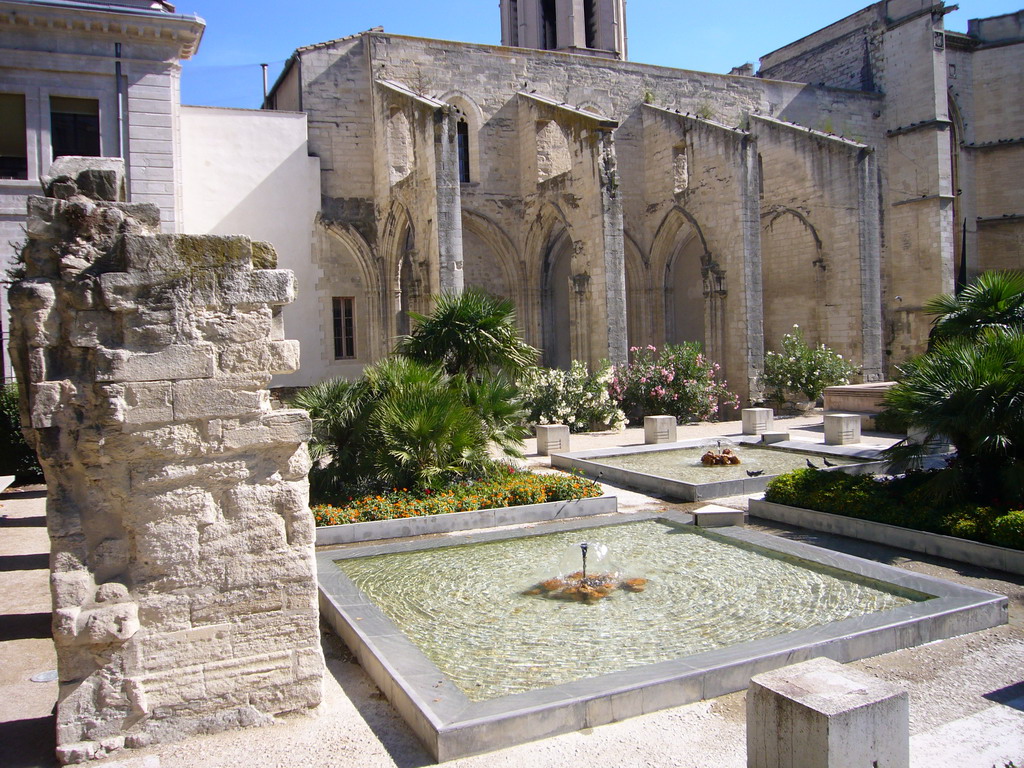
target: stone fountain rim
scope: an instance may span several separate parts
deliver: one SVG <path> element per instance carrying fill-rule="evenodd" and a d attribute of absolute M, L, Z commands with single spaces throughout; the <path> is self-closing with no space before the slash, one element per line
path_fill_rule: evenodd
<path fill-rule="evenodd" d="M 903 589 L 936 596 L 930 600 L 692 656 L 480 702 L 472 702 L 447 679 L 333 563 L 341 559 L 491 541 L 654 519 L 676 525 L 692 525 L 692 514 L 677 512 L 618 514 L 589 520 L 561 520 L 513 530 L 470 532 L 450 537 L 413 538 L 401 541 L 353 544 L 317 552 L 322 613 L 431 753 L 439 761 L 481 753 L 728 693 L 745 687 L 754 674 L 823 655 L 846 662 L 1007 623 L 1007 597 L 740 527 L 718 528 L 705 534 L 745 547 L 759 547 Z"/>

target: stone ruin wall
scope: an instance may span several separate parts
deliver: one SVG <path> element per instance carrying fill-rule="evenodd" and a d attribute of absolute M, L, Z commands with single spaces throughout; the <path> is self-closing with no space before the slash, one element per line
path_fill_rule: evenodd
<path fill-rule="evenodd" d="M 47 523 L 51 540 L 51 581 L 60 690 L 57 711 L 58 756 L 65 763 L 198 733 L 269 722 L 274 715 L 314 707 L 320 702 L 323 661 L 319 641 L 312 517 L 308 509 L 308 415 L 302 410 L 271 410 L 267 388 L 272 373 L 292 372 L 298 365 L 298 343 L 284 339 L 280 309 L 295 298 L 293 273 L 276 269 L 272 247 L 245 238 L 159 234 L 159 210 L 151 204 L 124 204 L 121 161 L 61 158 L 51 171 L 47 197 L 29 198 L 25 276 L 9 290 L 13 315 L 11 352 L 22 390 L 22 420 L 44 468 L 48 487 Z"/>

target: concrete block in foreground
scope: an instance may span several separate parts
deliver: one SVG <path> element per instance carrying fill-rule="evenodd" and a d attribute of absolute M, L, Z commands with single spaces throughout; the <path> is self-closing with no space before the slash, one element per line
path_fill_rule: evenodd
<path fill-rule="evenodd" d="M 693 512 L 696 525 L 702 527 L 712 527 L 737 526 L 744 525 L 744 511 L 716 504 L 709 504 Z"/>
<path fill-rule="evenodd" d="M 825 445 L 843 445 L 861 442 L 861 423 L 860 416 L 856 414 L 831 413 L 824 416 Z"/>
<path fill-rule="evenodd" d="M 549 455 L 553 452 L 563 452 L 569 450 L 569 428 L 565 425 L 538 425 L 536 428 L 537 442 L 537 450 L 539 455 Z"/>
<path fill-rule="evenodd" d="M 672 443 L 677 441 L 677 426 L 675 417 L 671 416 L 644 416 L 644 426 L 645 444 L 651 444 Z"/>
<path fill-rule="evenodd" d="M 747 700 L 747 768 L 858 768 L 866 766 L 881 768 L 906 768 L 909 764 L 909 698 L 906 690 L 826 658 L 819 658 L 758 675 L 751 679 Z"/>
<path fill-rule="evenodd" d="M 742 426 L 743 434 L 753 435 L 760 434 L 771 431 L 773 427 L 773 410 L 769 408 L 747 408 L 741 410 Z"/>

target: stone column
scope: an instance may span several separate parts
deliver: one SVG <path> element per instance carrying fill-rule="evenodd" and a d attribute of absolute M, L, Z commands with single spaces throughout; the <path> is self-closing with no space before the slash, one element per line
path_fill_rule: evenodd
<path fill-rule="evenodd" d="M 608 328 L 607 359 L 614 364 L 621 365 L 628 363 L 627 317 L 625 275 L 625 247 L 622 204 L 614 140 L 612 131 L 600 131 L 600 178 L 602 213 L 605 290 L 605 304 Z"/>
<path fill-rule="evenodd" d="M 439 110 L 436 114 L 435 140 L 436 144 L 436 187 L 439 269 L 440 288 L 442 292 L 460 294 L 464 288 L 463 255 L 461 209 L 461 193 L 455 117 L 451 112 Z"/>
<path fill-rule="evenodd" d="M 61 158 L 51 170 L 46 197 L 29 198 L 25 276 L 9 289 L 14 315 L 10 348 L 21 388 L 23 430 L 40 457 L 48 485 L 47 521 L 51 542 L 51 581 L 60 690 L 57 711 L 58 757 L 65 763 L 100 756 L 124 746 L 134 747 L 234 727 L 267 723 L 277 714 L 315 707 L 320 702 L 323 662 L 319 642 L 312 518 L 308 508 L 308 414 L 299 410 L 271 410 L 267 388 L 272 373 L 294 371 L 298 362 L 298 343 L 284 340 L 280 309 L 294 298 L 293 273 L 276 269 L 273 248 L 242 237 L 162 235 L 156 206 L 119 202 L 124 169 L 82 170 Z"/>

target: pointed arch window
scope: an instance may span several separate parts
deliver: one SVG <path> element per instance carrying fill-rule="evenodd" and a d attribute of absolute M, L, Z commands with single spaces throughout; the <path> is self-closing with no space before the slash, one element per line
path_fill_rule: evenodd
<path fill-rule="evenodd" d="M 557 28 L 556 5 L 555 0 L 541 0 L 541 16 L 542 48 L 548 50 L 556 50 L 558 46 L 557 33 Z"/>
<path fill-rule="evenodd" d="M 584 18 L 586 47 L 589 49 L 594 49 L 598 47 L 597 42 L 597 17 L 595 0 L 584 0 Z"/>
<path fill-rule="evenodd" d="M 510 0 L 509 5 L 510 44 L 512 47 L 519 47 L 519 23 L 518 0 Z"/>
<path fill-rule="evenodd" d="M 470 146 L 469 125 L 464 117 L 459 119 L 456 125 L 459 174 L 459 179 L 461 183 L 467 183 L 471 181 L 470 164 Z"/>

